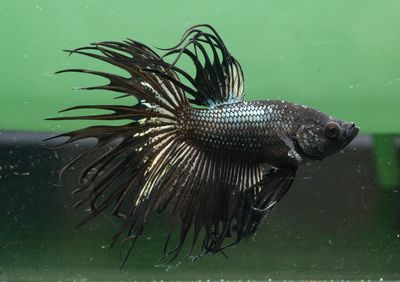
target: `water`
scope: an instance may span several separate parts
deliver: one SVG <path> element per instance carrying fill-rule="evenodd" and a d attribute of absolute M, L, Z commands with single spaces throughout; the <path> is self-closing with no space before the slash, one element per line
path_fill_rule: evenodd
<path fill-rule="evenodd" d="M 386 147 L 388 138 L 400 133 L 400 94 L 399 19 L 400 0 L 341 0 L 331 1 L 309 0 L 192 1 L 170 0 L 166 1 L 122 0 L 115 3 L 95 0 L 54 1 L 50 0 L 22 1 L 5 1 L 0 1 L 0 61 L 0 281 L 114 281 L 137 280 L 254 280 L 315 279 L 400 280 L 400 186 L 394 177 L 399 156 L 398 147 Z M 121 272 L 120 249 L 118 245 L 109 251 L 111 239 L 119 223 L 105 214 L 79 229 L 74 227 L 84 215 L 84 211 L 74 212 L 71 208 L 76 199 L 71 196 L 75 171 L 68 174 L 61 186 L 57 174 L 61 167 L 79 153 L 80 148 L 73 146 L 57 151 L 47 149 L 40 140 L 52 134 L 87 126 L 88 122 L 48 122 L 45 118 L 57 116 L 57 110 L 81 104 L 130 104 L 131 101 L 113 100 L 114 94 L 102 92 L 71 91 L 77 87 L 100 84 L 103 80 L 75 74 L 53 75 L 56 70 L 73 67 L 82 67 L 110 71 L 114 70 L 90 59 L 77 56 L 69 57 L 60 50 L 84 46 L 91 42 L 134 38 L 152 46 L 167 47 L 175 44 L 185 29 L 198 23 L 209 23 L 216 27 L 230 50 L 244 68 L 246 99 L 282 99 L 312 106 L 345 120 L 351 120 L 361 126 L 361 136 L 346 150 L 321 162 L 311 162 L 301 168 L 293 187 L 276 207 L 254 238 L 226 251 L 228 259 L 220 255 L 210 255 L 192 262 L 177 260 L 170 264 L 159 260 L 167 230 L 167 216 L 154 216 Z M 387 183 L 397 183 L 388 190 L 378 185 L 377 174 L 386 177 Z M 379 135 L 380 144 L 374 154 L 370 139 Z M 381 161 L 379 169 L 374 166 Z"/>
<path fill-rule="evenodd" d="M 0 280 L 65 281 L 167 280 L 228 279 L 242 280 L 293 279 L 350 279 L 395 280 L 400 279 L 400 199 L 399 192 L 384 192 L 375 183 L 371 149 L 358 142 L 359 147 L 350 147 L 343 152 L 322 162 L 312 162 L 302 168 L 292 189 L 276 208 L 254 238 L 226 251 L 228 259 L 220 255 L 209 255 L 193 262 L 177 260 L 170 264 L 158 260 L 162 254 L 162 247 L 167 231 L 166 217 L 156 215 L 147 227 L 145 233 L 139 241 L 126 266 L 120 271 L 120 246 L 108 250 L 117 222 L 107 216 L 101 216 L 79 230 L 74 227 L 84 215 L 83 211 L 76 213 L 70 209 L 75 199 L 69 194 L 73 190 L 72 179 L 74 173 L 68 175 L 65 186 L 59 186 L 57 170 L 78 151 L 74 147 L 56 151 L 47 149 L 34 141 L 38 136 L 32 136 L 26 144 L 20 134 L 13 138 L 7 138 L 8 142 L 1 146 L 0 176 L 3 191 L 0 201 L 0 219 L 1 233 Z"/>

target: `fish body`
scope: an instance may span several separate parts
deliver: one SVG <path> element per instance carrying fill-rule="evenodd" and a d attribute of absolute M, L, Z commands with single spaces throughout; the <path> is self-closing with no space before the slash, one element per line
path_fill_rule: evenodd
<path fill-rule="evenodd" d="M 317 110 L 309 107 L 280 100 L 264 100 L 262 101 L 244 101 L 225 104 L 205 109 L 199 109 L 191 108 L 184 112 L 180 121 L 181 134 L 186 137 L 196 145 L 215 154 L 226 155 L 235 155 L 239 158 L 250 159 L 278 167 L 285 166 L 299 166 L 304 159 L 322 158 L 329 154 L 322 152 L 320 156 L 306 156 L 297 143 L 297 132 L 312 119 L 312 124 L 325 124 L 329 120 L 338 122 L 335 118 L 329 117 Z M 311 142 L 318 144 L 322 140 L 311 140 L 311 136 L 303 140 L 309 147 Z M 354 127 L 354 123 L 350 123 L 346 126 Z M 357 129 L 350 134 L 356 134 Z M 348 136 L 344 138 L 353 138 Z"/>
<path fill-rule="evenodd" d="M 106 78 L 109 84 L 84 88 L 88 90 L 102 89 L 123 93 L 119 98 L 134 98 L 138 102 L 135 106 L 117 105 L 85 105 L 69 108 L 63 111 L 91 109 L 107 111 L 103 114 L 51 118 L 55 120 L 125 120 L 126 124 L 115 126 L 98 125 L 72 131 L 54 137 L 68 137 L 61 145 L 65 145 L 87 138 L 97 138 L 97 144 L 64 167 L 62 173 L 79 161 L 87 163 L 77 179 L 77 188 L 73 193 L 81 196 L 74 207 L 87 206 L 89 213 L 79 227 L 106 210 L 123 221 L 113 240 L 113 244 L 123 237 L 123 242 L 130 242 L 124 261 L 125 262 L 152 213 L 168 211 L 170 216 L 169 230 L 164 247 L 164 255 L 173 259 L 177 257 L 188 236 L 192 234 L 190 255 L 197 241 L 201 242 L 199 255 L 222 252 L 225 248 L 236 244 L 254 235 L 259 225 L 292 185 L 297 169 L 304 160 L 320 160 L 344 148 L 359 132 L 354 123 L 342 121 L 310 107 L 277 100 L 244 101 L 243 73 L 240 64 L 229 52 L 216 30 L 209 25 L 196 25 L 187 30 L 177 45 L 166 50 L 162 57 L 144 44 L 131 39 L 120 42 L 101 42 L 67 52 L 92 57 L 118 67 L 127 72 L 129 76 L 84 69 L 69 69 L 58 72 L 76 72 L 90 74 Z M 181 56 L 189 58 L 195 68 L 195 74 L 190 74 L 178 66 Z M 178 239 L 171 248 L 173 231 L 178 229 Z M 166 62 L 165 57 L 175 56 L 172 63 Z"/>
<path fill-rule="evenodd" d="M 183 134 L 187 135 L 189 139 L 197 145 L 218 154 L 233 154 L 240 158 L 242 157 L 262 162 L 276 163 L 287 159 L 287 149 L 283 141 L 279 138 L 278 133 L 285 134 L 293 134 L 296 113 L 292 112 L 290 108 L 294 109 L 296 106 L 287 102 L 269 101 L 254 101 L 248 102 L 244 101 L 235 103 L 226 104 L 203 110 L 195 109 L 191 109 L 189 114 L 184 118 L 183 125 L 184 130 Z"/>

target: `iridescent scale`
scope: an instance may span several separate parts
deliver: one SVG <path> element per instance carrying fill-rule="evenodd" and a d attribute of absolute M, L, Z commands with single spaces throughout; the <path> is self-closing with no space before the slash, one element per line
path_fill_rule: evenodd
<path fill-rule="evenodd" d="M 202 147 L 207 148 L 235 152 L 249 152 L 258 153 L 263 151 L 268 143 L 273 143 L 277 130 L 282 130 L 285 132 L 290 132 L 294 121 L 294 117 L 286 102 L 276 101 L 256 101 L 248 102 L 244 101 L 230 104 L 224 104 L 216 107 L 205 109 L 192 109 L 185 115 L 182 127 L 190 139 Z"/>

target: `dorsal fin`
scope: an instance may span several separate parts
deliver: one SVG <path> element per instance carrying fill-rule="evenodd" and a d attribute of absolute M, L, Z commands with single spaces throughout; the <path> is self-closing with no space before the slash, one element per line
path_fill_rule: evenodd
<path fill-rule="evenodd" d="M 214 28 L 207 24 L 200 24 L 190 28 L 184 33 L 180 42 L 173 47 L 163 50 L 167 51 L 163 58 L 173 55 L 177 55 L 170 67 L 187 78 L 190 77 L 189 81 L 192 83 L 195 89 L 194 93 L 189 93 L 195 98 L 190 100 L 192 103 L 203 106 L 213 106 L 219 104 L 240 101 L 244 95 L 244 82 L 242 69 L 238 61 L 230 54 L 221 38 Z M 175 65 L 182 56 L 187 56 L 193 63 L 197 72 L 192 76 Z"/>

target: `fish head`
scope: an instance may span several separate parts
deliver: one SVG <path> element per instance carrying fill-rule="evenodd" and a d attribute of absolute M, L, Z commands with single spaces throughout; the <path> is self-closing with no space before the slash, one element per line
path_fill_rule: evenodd
<path fill-rule="evenodd" d="M 309 109 L 308 112 L 304 116 L 304 120 L 301 124 L 296 133 L 294 139 L 296 150 L 303 158 L 314 160 L 320 160 L 339 151 L 349 144 L 357 135 L 360 129 L 352 122 L 342 121 L 313 109 Z"/>

